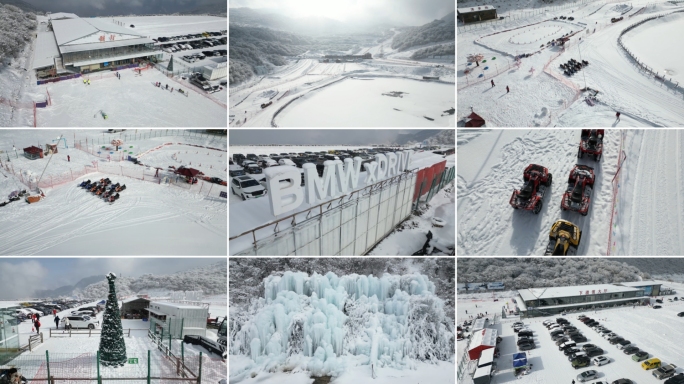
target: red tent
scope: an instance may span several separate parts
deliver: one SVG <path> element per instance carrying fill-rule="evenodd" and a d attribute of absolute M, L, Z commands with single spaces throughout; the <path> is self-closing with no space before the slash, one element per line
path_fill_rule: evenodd
<path fill-rule="evenodd" d="M 466 127 L 480 127 L 484 125 L 485 125 L 485 120 L 480 116 L 473 112 L 466 118 L 465 128 Z"/>
<path fill-rule="evenodd" d="M 180 167 L 175 173 L 177 174 L 188 177 L 196 177 L 200 172 L 201 171 L 191 168 Z"/>

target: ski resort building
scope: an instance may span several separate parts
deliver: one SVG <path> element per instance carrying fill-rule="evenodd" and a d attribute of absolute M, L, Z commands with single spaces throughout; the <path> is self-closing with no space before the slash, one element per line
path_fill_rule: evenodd
<path fill-rule="evenodd" d="M 51 77 L 59 74 L 78 73 L 86 73 L 147 60 L 161 55 L 162 51 L 151 39 L 129 28 L 115 23 L 111 20 L 91 18 L 85 19 L 72 14 L 57 14 L 51 15 L 47 24 L 40 24 L 37 40 L 33 69 L 37 71 L 38 77 Z"/>
<path fill-rule="evenodd" d="M 40 148 L 33 146 L 22 149 L 26 158 L 27 158 L 31 160 L 40 159 L 38 158 L 43 158 L 43 150 Z"/>
<path fill-rule="evenodd" d="M 181 339 L 186 335 L 193 335 L 206 336 L 206 325 L 209 314 L 209 308 L 208 304 L 199 306 L 197 305 L 190 305 L 167 302 L 152 301 L 146 309 L 149 312 L 150 330 L 163 336 L 168 336 L 170 331 L 172 338 Z"/>
<path fill-rule="evenodd" d="M 21 307 L 16 306 L 0 304 L 0 366 L 15 358 L 19 353 L 20 348 L 19 333 L 17 330 L 18 325 L 17 320 L 13 313 Z"/>
<path fill-rule="evenodd" d="M 132 297 L 121 301 L 123 302 L 120 311 L 122 318 L 136 318 L 147 317 L 148 313 L 145 311 L 149 306 L 150 300 L 146 298 L 136 297 Z"/>
<path fill-rule="evenodd" d="M 366 53 L 363 55 L 326 55 L 324 56 L 325 62 L 334 61 L 341 62 L 354 61 L 358 61 L 366 59 L 372 59 L 372 54 L 370 53 Z"/>
<path fill-rule="evenodd" d="M 468 349 L 468 353 L 470 360 L 476 360 L 480 358 L 481 354 L 484 350 L 496 348 L 497 330 L 489 328 L 486 328 L 472 333 L 472 337 Z"/>
<path fill-rule="evenodd" d="M 649 293 L 660 292 L 660 284 L 653 282 L 638 282 L 634 283 L 604 284 L 577 286 L 538 288 L 533 288 L 518 290 L 518 306 L 524 317 L 545 316 L 552 315 L 571 310 L 581 311 L 590 309 L 626 305 L 641 305 L 648 300 Z"/>
<path fill-rule="evenodd" d="M 457 8 L 457 17 L 461 22 L 465 23 L 474 22 L 478 22 L 486 20 L 495 19 L 498 17 L 496 7 L 489 5 L 482 5 L 484 6 L 471 7 Z"/>

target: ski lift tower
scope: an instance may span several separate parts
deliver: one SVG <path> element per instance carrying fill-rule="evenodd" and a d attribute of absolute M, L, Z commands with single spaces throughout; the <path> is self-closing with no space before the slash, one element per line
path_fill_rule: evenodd
<path fill-rule="evenodd" d="M 69 149 L 68 148 L 65 137 L 61 136 L 56 139 L 53 139 L 52 142 L 57 142 L 57 144 L 61 141 L 65 142 L 64 143 L 65 149 Z"/>

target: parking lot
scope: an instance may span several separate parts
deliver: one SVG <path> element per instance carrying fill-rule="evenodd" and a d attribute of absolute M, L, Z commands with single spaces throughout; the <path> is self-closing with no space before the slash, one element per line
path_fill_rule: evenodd
<path fill-rule="evenodd" d="M 665 296 L 660 309 L 655 309 L 649 306 L 627 306 L 550 316 L 525 319 L 509 317 L 487 327 L 496 329 L 502 341 L 497 345 L 501 356 L 493 361 L 498 365 L 490 383 L 503 383 L 515 380 L 519 383 L 532 383 L 569 384 L 574 380 L 578 383 L 577 375 L 588 370 L 598 371 L 597 377 L 586 382 L 591 383 L 610 383 L 623 378 L 630 379 L 634 384 L 662 383 L 668 380 L 659 380 L 651 374 L 654 370 L 643 370 L 640 362 L 632 361 L 632 355 L 626 354 L 601 336 L 595 331 L 577 319 L 578 315 L 585 314 L 625 339 L 641 350 L 649 353 L 649 358 L 660 358 L 662 365 L 673 364 L 677 366 L 676 373 L 683 372 L 684 357 L 681 352 L 681 341 L 684 335 L 684 318 L 676 315 L 684 310 L 684 301 L 667 301 L 674 296 Z M 587 342 L 577 342 L 579 348 L 586 344 L 593 344 L 605 351 L 603 355 L 610 360 L 607 364 L 601 366 L 591 365 L 577 369 L 572 368 L 571 363 L 552 339 L 550 332 L 542 323 L 546 320 L 554 320 L 560 317 L 564 318 L 587 338 Z M 458 321 L 460 326 L 471 314 L 486 313 L 491 320 L 495 312 L 501 318 L 501 307 L 512 300 L 505 294 L 469 294 L 464 298 L 458 298 Z M 522 321 L 526 327 L 532 330 L 535 348 L 527 351 L 528 366 L 532 366 L 527 374 L 516 376 L 513 367 L 513 354 L 520 352 L 516 344 L 518 338 L 511 325 L 518 321 Z M 470 383 L 475 361 L 471 361 L 469 368 L 460 383 Z M 465 339 L 458 342 L 457 346 L 459 361 L 465 350 L 465 345 L 469 342 Z M 495 303 L 493 295 L 499 296 Z"/>

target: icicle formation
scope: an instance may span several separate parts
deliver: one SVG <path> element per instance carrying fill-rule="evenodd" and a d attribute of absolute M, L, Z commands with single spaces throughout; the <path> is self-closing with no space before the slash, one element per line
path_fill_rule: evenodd
<path fill-rule="evenodd" d="M 281 276 L 269 276 L 264 281 L 264 298 L 256 303 L 252 317 L 237 327 L 231 334 L 231 354 L 249 354 L 256 363 L 271 366 L 293 361 L 315 374 L 327 374 L 336 375 L 342 372 L 346 364 L 373 364 L 377 367 L 390 366 L 401 368 L 411 368 L 414 360 L 449 360 L 454 352 L 453 326 L 443 313 L 444 302 L 434 295 L 435 287 L 426 276 L 417 274 L 400 276 L 385 275 L 380 278 L 353 274 L 339 277 L 332 273 L 324 275 L 288 271 Z"/>
<path fill-rule="evenodd" d="M 109 292 L 103 317 L 103 321 L 99 348 L 101 364 L 104 366 L 111 366 L 115 367 L 122 366 L 126 363 L 127 359 L 126 354 L 126 348 L 123 336 L 123 332 L 117 296 L 114 282 L 116 278 L 115 274 L 110 272 L 106 277 L 109 285 Z"/>

